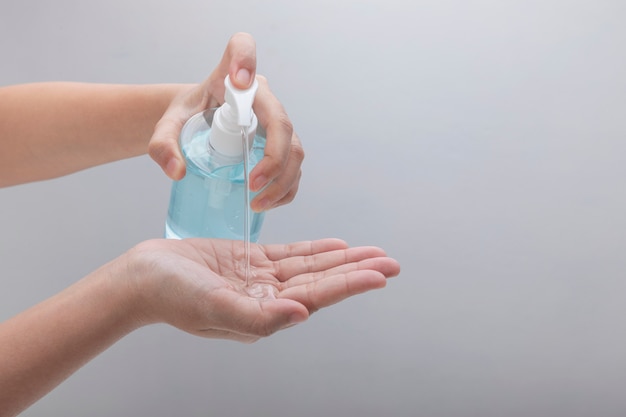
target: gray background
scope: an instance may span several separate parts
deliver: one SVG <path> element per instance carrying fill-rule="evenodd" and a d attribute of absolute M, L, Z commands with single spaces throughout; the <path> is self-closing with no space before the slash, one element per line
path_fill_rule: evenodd
<path fill-rule="evenodd" d="M 383 290 L 362 295 L 314 315 L 309 322 L 252 345 L 199 339 L 162 325 L 145 328 L 123 339 L 27 411 L 24 416 L 549 416 L 614 416 L 626 414 L 626 255 L 626 196 L 623 185 L 626 178 L 626 3 L 622 1 L 319 0 L 315 1 L 95 1 L 5 1 L 0 8 L 0 84 L 53 80 L 130 83 L 199 82 L 212 70 L 232 32 L 249 31 L 257 38 L 259 72 L 267 76 L 301 136 L 307 153 L 298 200 L 269 214 L 260 240 L 266 243 L 339 236 L 354 245 L 377 244 L 402 263 L 402 273 Z M 59 291 L 138 242 L 161 235 L 171 183 L 147 156 L 84 171 L 64 178 L 0 190 L 2 289 L 0 319 L 5 319 Z"/>

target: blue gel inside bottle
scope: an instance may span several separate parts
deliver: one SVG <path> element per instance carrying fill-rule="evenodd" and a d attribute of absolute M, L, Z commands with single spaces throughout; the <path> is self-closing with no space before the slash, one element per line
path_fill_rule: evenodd
<path fill-rule="evenodd" d="M 219 153 L 209 144 L 210 127 L 215 109 L 210 109 L 192 117 L 181 133 L 181 149 L 186 161 L 186 175 L 182 180 L 173 182 L 166 224 L 165 237 L 178 239 L 194 237 L 221 238 L 225 239 L 244 240 L 245 193 L 250 192 L 245 188 L 244 164 L 241 158 L 232 158 Z M 264 157 L 265 137 L 256 133 L 249 154 L 249 171 Z M 257 242 L 264 218 L 264 213 L 250 212 L 250 241 Z M 257 193 L 250 193 L 251 201 Z"/>

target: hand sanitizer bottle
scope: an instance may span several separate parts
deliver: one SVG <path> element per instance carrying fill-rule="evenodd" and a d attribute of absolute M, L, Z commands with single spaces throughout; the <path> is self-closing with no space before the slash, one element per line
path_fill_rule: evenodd
<path fill-rule="evenodd" d="M 251 212 L 248 223 L 244 220 L 248 212 L 245 209 L 246 193 L 250 192 L 245 183 L 244 152 L 248 153 L 248 173 L 262 158 L 264 153 L 265 139 L 263 131 L 257 134 L 257 118 L 252 110 L 252 106 L 258 85 L 257 81 L 247 90 L 236 89 L 227 77 L 225 81 L 225 103 L 217 109 L 210 109 L 192 116 L 183 127 L 180 136 L 180 146 L 186 162 L 186 176 L 181 180 L 173 183 L 166 223 L 165 237 L 178 239 L 192 237 L 205 237 L 244 240 L 244 224 L 249 223 L 249 231 L 250 241 L 257 242 L 265 213 L 252 212 L 248 206 L 247 208 Z M 249 201 L 257 194 L 250 193 Z"/>

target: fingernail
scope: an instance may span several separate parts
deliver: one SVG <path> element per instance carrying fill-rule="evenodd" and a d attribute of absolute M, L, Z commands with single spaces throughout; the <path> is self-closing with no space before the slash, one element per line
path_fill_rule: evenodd
<path fill-rule="evenodd" d="M 250 71 L 245 68 L 240 68 L 236 74 L 236 79 L 240 85 L 247 86 L 245 87 L 249 86 L 251 77 Z"/>
<path fill-rule="evenodd" d="M 253 190 L 253 191 L 257 191 L 263 188 L 267 183 L 267 177 L 263 175 L 259 175 L 255 180 L 253 184 L 254 189 Z"/>
<path fill-rule="evenodd" d="M 289 325 L 295 325 L 303 322 L 307 320 L 307 318 L 302 316 L 301 314 L 295 313 L 289 317 Z"/>
<path fill-rule="evenodd" d="M 181 167 L 178 160 L 175 158 L 171 158 L 167 163 L 165 168 L 166 174 L 172 178 L 176 179 L 178 178 Z"/>
<path fill-rule="evenodd" d="M 270 204 L 269 199 L 265 198 L 263 198 L 254 204 L 253 210 L 257 212 L 262 212 L 268 209 Z"/>

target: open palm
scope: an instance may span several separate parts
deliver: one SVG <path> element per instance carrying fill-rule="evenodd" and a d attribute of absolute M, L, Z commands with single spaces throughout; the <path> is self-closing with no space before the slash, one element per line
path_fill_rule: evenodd
<path fill-rule="evenodd" d="M 311 313 L 354 295 L 385 286 L 386 278 L 399 274 L 399 264 L 378 247 L 350 247 L 342 240 L 332 239 L 272 245 L 251 245 L 250 261 L 251 265 L 250 285 L 246 285 L 243 241 L 205 239 L 187 239 L 182 241 L 172 240 L 155 240 L 144 242 L 129 252 L 134 260 L 136 281 L 147 306 L 144 310 L 147 320 L 165 322 L 199 336 L 226 338 L 250 342 L 307 319 Z"/>

